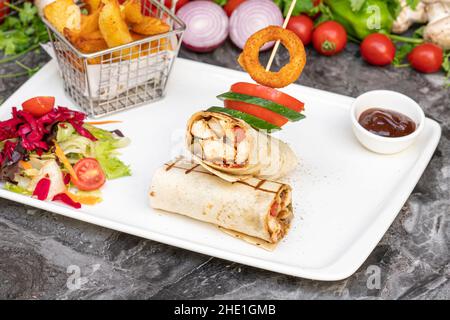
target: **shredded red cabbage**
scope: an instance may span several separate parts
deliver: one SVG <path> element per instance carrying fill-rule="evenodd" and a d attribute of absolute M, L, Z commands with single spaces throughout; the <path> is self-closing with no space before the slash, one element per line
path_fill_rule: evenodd
<path fill-rule="evenodd" d="M 6 141 L 3 148 L 0 152 L 0 164 L 1 166 L 4 162 L 8 162 L 13 160 L 13 156 L 15 148 L 16 148 L 17 144 L 16 142 Z"/>
<path fill-rule="evenodd" d="M 60 193 L 60 194 L 54 196 L 53 201 L 60 201 L 76 209 L 80 209 L 81 208 L 81 204 L 72 200 L 68 195 L 64 193 Z"/>
<path fill-rule="evenodd" d="M 59 107 L 40 117 L 36 118 L 28 112 L 22 110 L 18 110 L 14 107 L 12 111 L 12 119 L 0 122 L 0 141 L 14 138 L 18 138 L 22 147 L 27 151 L 35 151 L 39 153 L 43 151 L 48 150 L 49 146 L 46 140 L 46 136 L 51 133 L 51 129 L 54 124 L 61 122 L 69 122 L 79 134 L 93 141 L 97 140 L 90 132 L 83 127 L 84 121 L 86 117 L 84 113 L 71 110 L 65 107 Z M 2 164 L 6 155 L 2 155 L 0 159 Z"/>

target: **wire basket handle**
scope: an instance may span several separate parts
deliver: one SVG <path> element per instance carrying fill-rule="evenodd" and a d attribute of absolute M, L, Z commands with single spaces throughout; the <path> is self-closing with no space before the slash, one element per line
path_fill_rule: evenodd
<path fill-rule="evenodd" d="M 174 14 L 175 12 L 175 10 L 178 0 L 172 0 L 171 3 L 171 7 L 167 9 L 170 9 Z M 158 0 L 161 5 L 165 5 L 165 0 Z"/>

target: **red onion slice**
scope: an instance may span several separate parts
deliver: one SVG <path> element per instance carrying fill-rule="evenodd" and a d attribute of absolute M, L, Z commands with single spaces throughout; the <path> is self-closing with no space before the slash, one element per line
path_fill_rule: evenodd
<path fill-rule="evenodd" d="M 197 52 L 209 52 L 217 48 L 226 40 L 228 33 L 229 22 L 226 14 L 222 8 L 214 2 L 206 1 L 194 1 L 186 4 L 177 12 L 177 16 L 185 23 L 187 27 L 183 37 L 183 43 L 187 49 Z"/>
<path fill-rule="evenodd" d="M 230 37 L 234 44 L 243 50 L 243 48 L 246 42 L 249 37 L 256 32 L 268 26 L 273 25 L 282 26 L 284 20 L 280 9 L 272 0 L 247 0 L 238 6 L 233 12 L 230 19 Z M 274 45 L 274 42 L 268 42 L 260 50 L 266 50 L 270 48 Z"/>

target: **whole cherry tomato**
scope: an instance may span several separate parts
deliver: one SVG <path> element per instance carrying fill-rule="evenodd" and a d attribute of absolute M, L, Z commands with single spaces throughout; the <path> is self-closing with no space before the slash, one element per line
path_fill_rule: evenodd
<path fill-rule="evenodd" d="M 439 71 L 443 62 L 443 50 L 438 46 L 430 43 L 426 43 L 417 46 L 410 52 L 408 56 L 408 60 L 412 67 L 417 70 L 424 73 L 433 73 Z"/>
<path fill-rule="evenodd" d="M 318 25 L 314 30 L 312 35 L 312 39 L 313 45 L 316 50 L 323 55 L 329 56 L 334 55 L 340 52 L 345 48 L 347 41 L 347 34 L 344 27 L 336 21 L 327 21 Z"/>
<path fill-rule="evenodd" d="M 287 25 L 287 29 L 293 31 L 301 40 L 305 46 L 307 45 L 311 42 L 313 29 L 314 27 L 314 23 L 312 19 L 308 16 L 304 15 L 299 15 L 301 16 L 297 16 L 291 17 Z"/>
<path fill-rule="evenodd" d="M 175 7 L 175 11 L 177 11 L 183 6 L 189 2 L 189 0 L 178 0 Z M 170 9 L 172 8 L 172 0 L 165 0 L 164 3 L 165 6 Z"/>
<path fill-rule="evenodd" d="M 10 2 L 7 0 L 0 0 L 0 23 L 2 23 L 7 15 L 9 14 L 10 10 L 10 8 L 5 4 Z"/>
<path fill-rule="evenodd" d="M 394 59 L 396 50 L 395 46 L 388 36 L 379 33 L 375 33 L 367 36 L 360 45 L 360 49 L 362 57 L 369 63 L 373 65 L 382 66 L 386 65 L 391 64 Z"/>

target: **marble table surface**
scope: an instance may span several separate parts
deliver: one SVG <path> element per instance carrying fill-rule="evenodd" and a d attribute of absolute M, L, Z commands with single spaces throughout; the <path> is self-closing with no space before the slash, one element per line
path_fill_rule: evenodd
<path fill-rule="evenodd" d="M 420 103 L 427 115 L 440 123 L 443 130 L 442 138 L 429 166 L 393 224 L 361 268 L 352 276 L 345 280 L 336 282 L 322 282 L 296 278 L 254 268 L 191 252 L 74 220 L 5 200 L 0 198 L 0 299 L 450 299 L 449 237 L 450 231 L 450 88 L 444 86 L 443 74 L 423 75 L 406 68 L 397 69 L 393 67 L 379 68 L 370 67 L 360 59 L 358 47 L 352 44 L 339 56 L 331 58 L 322 57 L 309 49 L 307 66 L 299 80 L 301 84 L 342 94 L 356 96 L 368 90 L 379 89 L 392 89 L 408 95 Z M 239 68 L 235 61 L 240 51 L 228 43 L 210 54 L 196 54 L 182 49 L 180 56 L 235 69 Z M 0 79 L 0 102 L 5 99 L 27 80 L 27 76 Z M 32 66 L 45 63 L 49 58 L 44 52 L 31 52 L 21 60 L 25 65 Z M 15 63 L 0 65 L 0 76 L 22 71 Z M 287 61 L 287 52 L 280 52 L 274 64 L 279 65 Z M 262 59 L 267 59 L 267 52 Z"/>

